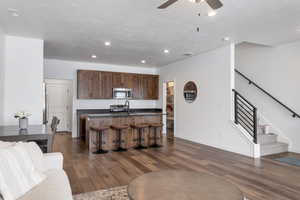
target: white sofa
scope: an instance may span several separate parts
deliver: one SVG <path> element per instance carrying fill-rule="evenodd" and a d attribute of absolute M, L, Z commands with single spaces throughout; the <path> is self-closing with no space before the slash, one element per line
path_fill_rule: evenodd
<path fill-rule="evenodd" d="M 47 177 L 42 183 L 35 187 L 20 198 L 17 200 L 73 200 L 71 189 L 68 177 L 63 169 L 63 157 L 61 153 L 47 153 L 49 154 L 44 154 L 44 163 L 46 167 L 45 172 L 44 172 Z"/>

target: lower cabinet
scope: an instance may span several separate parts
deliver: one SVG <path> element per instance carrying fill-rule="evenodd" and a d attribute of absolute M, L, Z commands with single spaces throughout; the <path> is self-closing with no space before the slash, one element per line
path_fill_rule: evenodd
<path fill-rule="evenodd" d="M 142 116 L 122 117 L 88 118 L 86 120 L 85 127 L 86 125 L 85 136 L 85 141 L 88 147 L 90 152 L 96 151 L 98 147 L 98 139 L 97 132 L 89 130 L 91 126 L 99 126 L 104 125 L 109 126 L 113 124 L 120 124 L 118 125 L 124 124 L 147 123 L 162 123 L 162 115 L 153 116 Z M 103 142 L 104 140 L 103 149 L 106 150 L 113 150 L 118 147 L 117 140 L 117 134 L 115 130 L 110 129 L 105 131 L 103 135 Z M 136 129 L 129 128 L 122 134 L 124 142 L 123 145 L 127 148 L 133 148 L 138 145 L 137 140 L 138 142 L 138 133 Z M 155 134 L 154 129 L 147 128 L 144 132 L 143 137 L 143 144 L 146 146 L 150 145 L 154 143 Z M 160 138 L 162 139 L 162 131 L 160 128 L 157 133 L 160 134 Z"/>

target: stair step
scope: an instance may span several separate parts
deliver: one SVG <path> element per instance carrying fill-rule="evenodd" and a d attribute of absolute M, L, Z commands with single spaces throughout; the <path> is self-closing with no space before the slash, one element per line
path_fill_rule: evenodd
<path fill-rule="evenodd" d="M 260 126 L 259 124 L 257 128 L 258 134 L 269 134 L 271 133 L 266 133 L 264 132 L 265 126 L 269 126 L 270 127 L 269 125 L 265 124 L 260 124 Z"/>
<path fill-rule="evenodd" d="M 277 141 L 277 137 L 279 137 L 275 134 L 272 133 L 268 134 L 258 134 L 257 137 L 258 144 L 270 144 L 278 142 Z"/>
<path fill-rule="evenodd" d="M 265 144 L 261 144 L 261 156 L 276 154 L 286 152 L 288 151 L 288 144 L 280 142 L 275 142 L 277 143 Z"/>

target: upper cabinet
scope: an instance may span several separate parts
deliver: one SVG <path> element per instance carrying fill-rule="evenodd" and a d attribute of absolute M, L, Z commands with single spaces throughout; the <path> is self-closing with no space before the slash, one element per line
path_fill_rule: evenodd
<path fill-rule="evenodd" d="M 99 94 L 100 94 L 99 99 L 112 99 L 113 93 L 112 95 L 112 91 L 113 85 L 112 87 L 113 81 L 113 73 L 109 72 L 98 72 L 99 74 L 100 85 L 99 86 L 100 91 Z"/>
<path fill-rule="evenodd" d="M 131 79 L 129 87 L 130 88 L 132 89 L 133 97 L 133 99 L 143 99 L 143 89 L 142 84 L 143 76 L 138 74 L 132 74 L 131 77 Z"/>
<path fill-rule="evenodd" d="M 120 73 L 116 72 L 111 74 L 113 74 L 113 88 L 132 88 L 129 86 L 133 85 L 129 82 L 131 82 L 131 79 L 133 74 L 127 73 Z"/>
<path fill-rule="evenodd" d="M 148 100 L 154 99 L 158 99 L 158 93 L 159 87 L 158 89 L 159 80 L 158 76 L 154 75 L 143 75 L 142 78 L 142 83 L 143 99 L 150 99 Z"/>
<path fill-rule="evenodd" d="M 77 75 L 77 93 L 78 99 L 112 99 L 113 97 L 112 92 L 113 88 L 131 88 L 133 93 L 133 99 L 157 100 L 159 91 L 158 84 L 159 86 L 159 77 L 160 76 L 156 75 L 135 74 L 131 73 L 107 72 L 103 71 L 78 70 Z"/>
<path fill-rule="evenodd" d="M 77 94 L 79 99 L 97 99 L 99 96 L 99 73 L 96 71 L 90 71 L 82 70 L 78 70 L 77 73 Z"/>

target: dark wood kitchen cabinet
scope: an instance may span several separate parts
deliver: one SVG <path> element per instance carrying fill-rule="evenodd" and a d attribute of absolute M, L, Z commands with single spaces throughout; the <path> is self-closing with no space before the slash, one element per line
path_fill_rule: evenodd
<path fill-rule="evenodd" d="M 151 93 L 150 95 L 151 99 L 158 99 L 159 97 L 159 76 L 155 75 L 152 75 L 151 80 L 151 84 L 150 89 Z"/>
<path fill-rule="evenodd" d="M 86 70 L 79 70 L 77 73 L 77 93 L 78 99 L 112 99 L 112 73 L 110 72 L 105 72 Z"/>
<path fill-rule="evenodd" d="M 159 85 L 159 79 L 157 75 L 143 75 L 142 84 L 143 95 L 143 99 L 150 99 L 148 100 L 154 99 L 158 99 L 159 93 L 159 88 L 158 83 Z"/>
<path fill-rule="evenodd" d="M 80 70 L 78 70 L 77 74 L 78 78 L 77 89 L 77 93 L 78 99 L 113 99 L 112 88 L 131 88 L 133 93 L 133 99 L 138 99 L 153 100 L 158 99 L 159 87 L 158 88 L 159 80 L 159 76 L 157 75 L 136 74 L 132 73 L 107 72 L 103 71 Z"/>
<path fill-rule="evenodd" d="M 77 73 L 77 95 L 79 99 L 95 99 L 99 98 L 100 94 L 99 96 L 99 75 L 98 71 L 84 70 L 78 70 Z"/>
<path fill-rule="evenodd" d="M 112 93 L 113 87 L 112 83 L 113 79 L 113 73 L 109 72 L 99 72 L 99 78 L 100 82 L 99 91 L 100 89 L 99 95 L 100 93 L 99 99 L 112 99 L 113 95 Z"/>
<path fill-rule="evenodd" d="M 143 92 L 142 81 L 143 79 L 141 75 L 137 74 L 133 74 L 131 75 L 131 79 L 130 84 L 132 85 L 129 85 L 132 90 L 133 95 L 133 99 L 143 99 Z"/>
<path fill-rule="evenodd" d="M 124 88 L 124 83 L 122 75 L 122 73 L 113 73 L 112 80 L 112 84 L 113 88 Z"/>
<path fill-rule="evenodd" d="M 112 73 L 113 75 L 113 88 L 131 88 L 132 84 L 132 80 L 131 79 L 133 74 L 127 73 Z"/>

